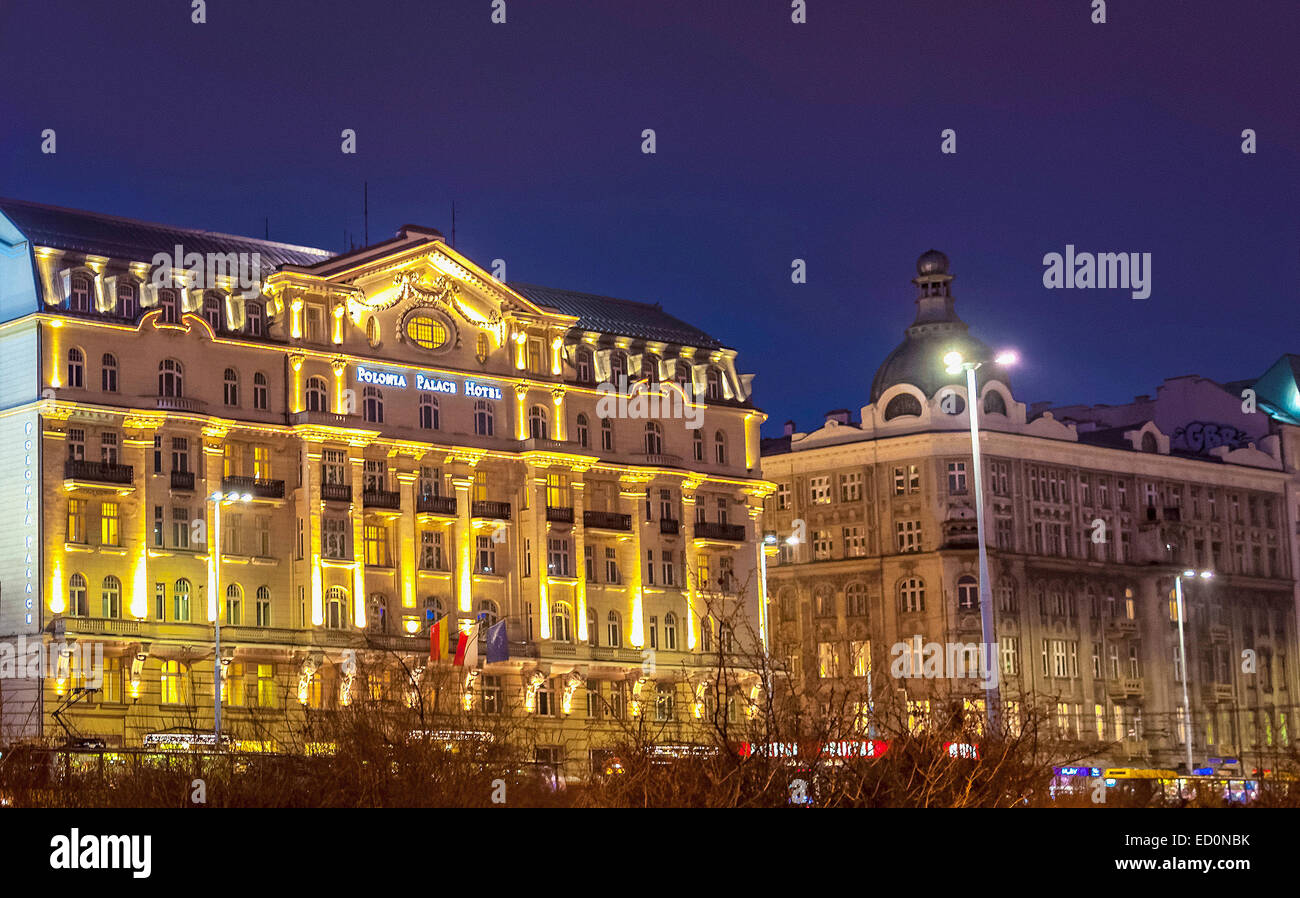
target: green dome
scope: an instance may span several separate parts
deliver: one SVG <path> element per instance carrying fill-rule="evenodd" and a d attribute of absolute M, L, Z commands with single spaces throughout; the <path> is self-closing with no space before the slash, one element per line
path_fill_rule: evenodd
<path fill-rule="evenodd" d="M 906 329 L 904 339 L 885 359 L 875 374 L 871 389 L 871 402 L 876 403 L 889 388 L 899 384 L 914 385 L 930 399 L 945 385 L 965 385 L 965 373 L 948 374 L 942 357 L 956 349 L 966 360 L 991 359 L 992 353 L 988 346 L 968 333 L 968 325 L 957 316 L 949 287 L 953 278 L 948 272 L 947 257 L 935 250 L 929 250 L 918 262 L 918 276 L 912 281 L 918 288 L 916 320 Z M 1009 385 L 1005 371 L 998 365 L 987 362 L 977 370 L 977 386 L 981 389 L 987 381 L 995 379 Z"/>

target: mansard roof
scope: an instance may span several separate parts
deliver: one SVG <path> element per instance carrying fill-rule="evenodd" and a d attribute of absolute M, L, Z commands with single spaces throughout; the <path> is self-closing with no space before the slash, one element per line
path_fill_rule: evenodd
<path fill-rule="evenodd" d="M 708 349 L 723 349 L 721 341 L 665 312 L 660 305 L 515 282 L 510 282 L 509 287 L 537 304 L 580 318 L 577 328 L 614 335 Z"/>
<path fill-rule="evenodd" d="M 313 265 L 331 257 L 333 253 L 327 250 L 190 228 L 184 228 L 18 200 L 0 198 L 0 211 L 35 245 L 74 252 L 143 262 L 151 260 L 158 253 L 173 254 L 178 243 L 188 253 L 258 253 L 267 267 L 277 268 L 283 265 Z"/>

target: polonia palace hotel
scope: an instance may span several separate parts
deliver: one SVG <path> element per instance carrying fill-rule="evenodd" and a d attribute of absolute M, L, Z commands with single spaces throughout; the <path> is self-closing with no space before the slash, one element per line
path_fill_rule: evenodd
<path fill-rule="evenodd" d="M 512 714 L 526 721 L 539 758 L 580 774 L 603 735 L 644 714 L 664 742 L 688 742 L 705 703 L 719 700 L 712 659 L 766 639 L 759 515 L 770 485 L 759 476 L 759 413 L 734 349 L 652 304 L 498 281 L 428 228 L 404 226 L 395 238 L 344 254 L 14 201 L 0 201 L 1 491 L 9 520 L 0 535 L 0 638 L 57 645 L 103 643 L 103 681 L 91 692 L 75 671 L 0 681 L 2 742 L 100 740 L 109 748 L 182 743 L 214 731 L 214 657 L 223 666 L 222 735 L 235 747 L 266 750 L 302 746 L 305 721 L 365 698 L 400 701 L 429 654 L 431 625 L 447 615 L 461 626 L 506 623 L 508 656 L 456 671 L 455 701 L 474 714 Z M 617 417 L 601 406 L 598 385 L 611 382 L 678 397 L 678 417 Z M 210 284 L 159 267 L 192 253 L 229 262 Z M 726 685 L 729 714 L 751 687 L 742 670 Z M 235 263 L 255 257 L 261 270 L 249 287 Z"/>

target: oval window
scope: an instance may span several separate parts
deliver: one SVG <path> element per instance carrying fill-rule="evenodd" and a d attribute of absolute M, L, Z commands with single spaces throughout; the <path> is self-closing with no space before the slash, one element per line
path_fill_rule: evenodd
<path fill-rule="evenodd" d="M 415 317 L 408 320 L 406 327 L 407 334 L 413 342 L 425 349 L 436 349 L 442 347 L 447 341 L 447 328 L 440 322 L 430 317 Z"/>

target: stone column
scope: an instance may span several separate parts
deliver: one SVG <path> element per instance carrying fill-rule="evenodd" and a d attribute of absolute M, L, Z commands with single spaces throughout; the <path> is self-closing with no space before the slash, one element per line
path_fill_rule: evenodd
<path fill-rule="evenodd" d="M 364 571 L 365 565 L 364 523 L 365 519 L 364 504 L 364 456 L 352 454 L 349 458 L 352 486 L 351 495 L 350 518 L 352 525 L 353 557 L 352 561 L 353 581 L 353 623 L 359 629 L 364 629 L 366 625 L 366 604 Z"/>
<path fill-rule="evenodd" d="M 457 522 L 453 529 L 455 546 L 454 551 L 457 606 L 460 611 L 469 613 L 472 609 L 473 533 L 471 518 L 471 510 L 473 479 L 472 475 L 455 475 L 451 479 L 457 502 Z"/>
<path fill-rule="evenodd" d="M 415 593 L 418 576 L 416 566 L 417 549 L 416 540 L 416 501 L 415 494 L 418 471 L 400 471 L 395 474 L 400 495 L 401 515 L 398 524 L 397 578 L 400 585 L 402 608 L 407 610 L 416 608 L 416 597 Z"/>

